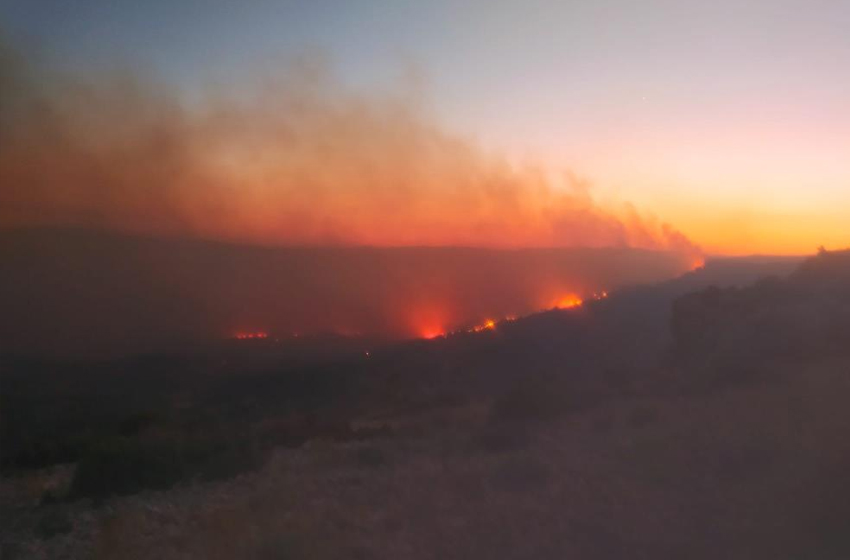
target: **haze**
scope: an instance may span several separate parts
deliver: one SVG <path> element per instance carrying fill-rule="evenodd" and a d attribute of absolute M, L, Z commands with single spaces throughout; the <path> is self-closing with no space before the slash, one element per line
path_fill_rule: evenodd
<path fill-rule="evenodd" d="M 327 67 L 345 88 L 371 99 L 388 93 L 443 130 L 520 168 L 530 165 L 550 181 L 552 190 L 563 188 L 565 170 L 591 185 L 592 198 L 611 212 L 630 201 L 643 214 L 671 224 L 710 253 L 808 253 L 819 245 L 846 246 L 850 219 L 850 103 L 850 37 L 850 6 L 838 0 L 817 1 L 701 2 L 625 2 L 515 3 L 275 2 L 255 2 L 248 6 L 225 2 L 74 2 L 4 3 L 0 13 L 9 42 L 30 57 L 75 75 L 109 74 L 118 69 L 151 76 L 188 106 L 206 105 L 210 88 L 250 105 L 256 97 L 256 76 L 276 75 L 296 58 Z M 538 237 L 521 243 L 541 244 Z"/>

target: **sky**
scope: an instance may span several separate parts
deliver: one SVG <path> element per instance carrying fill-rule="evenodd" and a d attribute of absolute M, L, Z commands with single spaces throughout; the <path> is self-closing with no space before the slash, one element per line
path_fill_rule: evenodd
<path fill-rule="evenodd" d="M 0 29 L 10 43 L 23 52 L 61 68 L 90 71 L 124 66 L 156 76 L 190 101 L 213 84 L 236 84 L 256 72 L 306 55 L 321 56 L 344 84 L 361 91 L 404 89 L 444 127 L 513 162 L 540 166 L 553 176 L 568 172 L 591 185 L 594 198 L 602 204 L 628 203 L 671 224 L 711 254 L 811 253 L 820 245 L 835 248 L 850 246 L 850 69 L 850 0 L 666 1 L 588 0 L 566 2 L 350 1 L 105 1 L 1 0 Z"/>

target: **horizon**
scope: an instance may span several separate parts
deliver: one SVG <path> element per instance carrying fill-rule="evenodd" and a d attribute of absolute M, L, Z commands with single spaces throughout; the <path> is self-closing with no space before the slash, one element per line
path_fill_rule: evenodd
<path fill-rule="evenodd" d="M 193 241 L 227 245 L 236 247 L 240 246 L 270 249 L 375 249 L 379 250 L 412 249 L 447 249 L 515 252 L 518 251 L 575 250 L 579 251 L 632 250 L 656 252 L 670 251 L 664 248 L 651 248 L 631 247 L 627 245 L 594 246 L 590 245 L 534 245 L 505 247 L 482 245 L 437 244 L 431 245 L 336 244 L 332 243 L 314 245 L 299 243 L 293 244 L 280 241 L 254 242 L 236 239 L 194 236 L 184 233 L 168 233 L 140 232 L 107 227 L 92 227 L 56 224 L 50 225 L 10 225 L 0 226 L 0 234 L 45 231 L 64 231 L 103 235 L 113 235 L 165 241 Z M 803 258 L 815 255 L 821 248 L 829 252 L 841 252 L 850 250 L 850 245 L 846 246 L 827 247 L 820 245 L 809 251 L 797 253 L 701 253 L 701 257 L 707 262 L 720 259 L 787 258 Z"/>

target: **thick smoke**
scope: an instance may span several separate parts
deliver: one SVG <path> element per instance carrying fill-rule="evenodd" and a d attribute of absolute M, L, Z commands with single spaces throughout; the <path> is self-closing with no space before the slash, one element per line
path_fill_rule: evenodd
<path fill-rule="evenodd" d="M 40 74 L 7 50 L 2 56 L 0 159 L 0 225 L 72 225 L 141 233 L 166 234 L 280 245 L 373 245 L 377 246 L 448 245 L 499 247 L 635 247 L 694 251 L 694 247 L 674 229 L 643 218 L 626 206 L 619 213 L 599 207 L 578 180 L 556 189 L 539 169 L 515 166 L 436 126 L 402 96 L 362 96 L 351 93 L 308 64 L 288 70 L 281 77 L 259 81 L 255 87 L 240 85 L 240 95 L 212 95 L 205 102 L 184 103 L 155 82 L 127 75 L 83 78 Z"/>

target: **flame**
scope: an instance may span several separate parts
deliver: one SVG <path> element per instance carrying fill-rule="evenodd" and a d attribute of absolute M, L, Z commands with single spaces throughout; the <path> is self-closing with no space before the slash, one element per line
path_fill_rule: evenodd
<path fill-rule="evenodd" d="M 447 334 L 442 329 L 430 328 L 426 328 L 420 331 L 420 337 L 426 339 L 433 339 L 443 337 Z"/>
<path fill-rule="evenodd" d="M 448 337 L 464 333 L 479 333 L 496 330 L 501 323 L 508 323 L 516 321 L 520 316 L 513 314 L 509 314 L 499 319 L 489 318 L 478 324 L 469 327 L 452 330 L 446 329 L 444 325 L 449 321 L 445 306 L 417 306 L 416 312 L 421 313 L 416 322 L 419 326 L 415 331 L 419 338 L 429 340 Z M 597 301 L 608 298 L 609 294 L 605 289 L 582 297 L 572 292 L 558 298 L 550 308 L 559 309 L 573 309 L 583 306 L 586 301 Z M 233 334 L 232 338 L 238 340 L 252 340 L 269 338 L 269 334 L 264 331 L 240 331 Z M 294 331 L 291 336 L 296 339 L 300 334 Z M 366 351 L 365 356 L 370 357 L 370 352 Z M 360 333 L 347 333 L 354 336 Z M 347 332 L 342 329 L 336 332 Z"/>
<path fill-rule="evenodd" d="M 469 330 L 469 332 L 481 332 L 485 330 L 494 330 L 496 326 L 496 321 L 492 319 L 486 319 L 482 324 L 476 325 Z"/>
<path fill-rule="evenodd" d="M 478 333 L 489 331 L 496 330 L 499 324 L 504 323 L 508 323 L 516 321 L 519 317 L 514 314 L 509 314 L 500 319 L 487 319 L 480 323 L 468 328 L 463 328 L 456 330 L 446 330 L 441 327 L 427 327 L 419 329 L 419 337 L 425 339 L 431 339 L 448 337 L 464 333 Z M 561 309 L 572 309 L 580 307 L 587 301 L 598 301 L 608 298 L 609 294 L 607 290 L 601 290 L 582 297 L 575 293 L 570 293 L 557 299 L 553 305 L 548 308 Z"/>
<path fill-rule="evenodd" d="M 705 258 L 701 255 L 697 255 L 699 256 L 695 256 L 691 262 L 689 270 L 694 271 L 701 269 L 705 266 Z"/>
<path fill-rule="evenodd" d="M 449 311 L 452 306 L 446 301 L 439 299 L 430 299 L 418 301 L 401 303 L 408 310 L 406 314 L 409 332 L 415 333 L 419 338 L 430 339 L 445 337 L 448 331 L 447 326 L 452 324 L 453 320 Z"/>
<path fill-rule="evenodd" d="M 558 299 L 552 307 L 559 309 L 568 309 L 577 307 L 581 306 L 584 302 L 582 298 L 575 294 L 569 294 Z"/>

